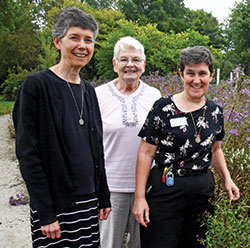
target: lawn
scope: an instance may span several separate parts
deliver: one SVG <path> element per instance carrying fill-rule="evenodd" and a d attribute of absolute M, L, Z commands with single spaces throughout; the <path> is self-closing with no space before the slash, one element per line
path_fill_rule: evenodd
<path fill-rule="evenodd" d="M 15 101 L 7 101 L 2 98 L 4 97 L 0 95 L 0 115 L 2 115 L 6 114 L 11 113 L 13 108 L 14 102 Z"/>

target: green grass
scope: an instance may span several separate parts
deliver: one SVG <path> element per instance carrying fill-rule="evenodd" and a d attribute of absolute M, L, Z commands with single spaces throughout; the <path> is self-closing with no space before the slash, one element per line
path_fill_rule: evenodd
<path fill-rule="evenodd" d="M 0 115 L 2 115 L 6 114 L 11 113 L 13 108 L 14 102 L 15 101 L 7 101 L 2 98 L 4 97 L 0 95 Z"/>

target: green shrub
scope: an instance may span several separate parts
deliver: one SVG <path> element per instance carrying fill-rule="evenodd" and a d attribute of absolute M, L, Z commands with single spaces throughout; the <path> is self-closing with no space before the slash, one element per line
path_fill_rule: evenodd
<path fill-rule="evenodd" d="M 249 207 L 246 207 L 246 203 L 244 201 L 234 204 L 225 196 L 215 204 L 215 214 L 212 216 L 208 216 L 206 224 L 207 224 L 208 230 L 206 237 L 206 239 L 202 242 L 206 243 L 206 248 L 245 248 L 249 247 L 250 241 L 250 220 L 248 215 Z"/>
<path fill-rule="evenodd" d="M 18 90 L 20 86 L 24 80 L 31 72 L 18 66 L 17 68 L 13 68 L 13 69 L 9 71 L 8 77 L 3 83 L 1 86 L 2 90 L 3 89 L 2 93 L 5 100 L 9 100 L 13 101 L 15 98 Z"/>

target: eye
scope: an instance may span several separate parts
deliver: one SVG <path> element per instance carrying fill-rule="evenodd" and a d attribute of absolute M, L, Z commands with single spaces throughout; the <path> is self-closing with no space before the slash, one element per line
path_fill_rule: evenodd
<path fill-rule="evenodd" d="M 70 39 L 73 40 L 77 41 L 78 39 L 78 37 L 76 36 L 71 36 Z"/>
<path fill-rule="evenodd" d="M 200 72 L 200 75 L 204 76 L 207 75 L 207 72 Z"/>
<path fill-rule="evenodd" d="M 128 61 L 128 59 L 126 58 L 122 58 L 121 57 L 120 62 L 125 63 L 129 62 Z"/>
<path fill-rule="evenodd" d="M 134 63 L 140 63 L 142 61 L 138 58 L 133 58 L 132 61 Z"/>
<path fill-rule="evenodd" d="M 86 44 L 90 44 L 94 43 L 94 40 L 90 38 L 85 38 L 84 40 Z"/>

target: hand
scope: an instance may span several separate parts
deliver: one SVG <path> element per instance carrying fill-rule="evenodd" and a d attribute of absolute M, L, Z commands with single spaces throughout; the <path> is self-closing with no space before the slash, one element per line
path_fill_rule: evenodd
<path fill-rule="evenodd" d="M 98 218 L 101 220 L 103 220 L 107 219 L 108 216 L 112 209 L 110 208 L 103 208 L 99 210 Z"/>
<path fill-rule="evenodd" d="M 228 198 L 231 200 L 235 201 L 239 199 L 240 197 L 240 193 L 238 188 L 232 180 L 233 179 L 229 179 L 231 180 L 225 181 L 225 187 L 227 191 Z"/>
<path fill-rule="evenodd" d="M 54 238 L 59 238 L 61 237 L 61 233 L 60 226 L 57 220 L 56 222 L 43 226 L 41 226 L 41 230 L 43 235 L 47 236 L 47 238 L 56 239 Z"/>
<path fill-rule="evenodd" d="M 149 217 L 149 208 L 147 202 L 145 198 L 140 198 L 142 199 L 136 199 L 134 203 L 133 209 L 133 213 L 137 222 L 138 222 L 145 227 L 147 227 L 147 224 L 150 222 Z"/>

